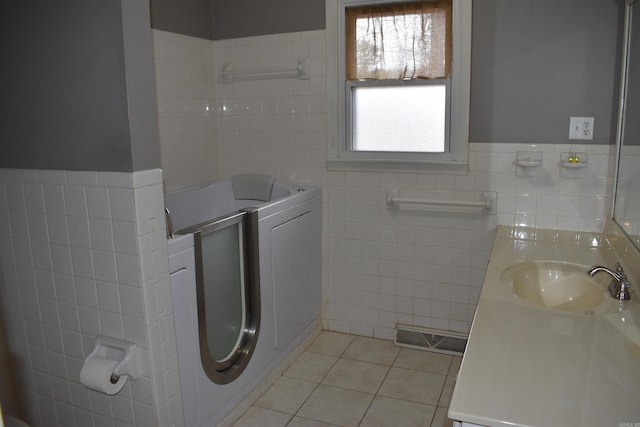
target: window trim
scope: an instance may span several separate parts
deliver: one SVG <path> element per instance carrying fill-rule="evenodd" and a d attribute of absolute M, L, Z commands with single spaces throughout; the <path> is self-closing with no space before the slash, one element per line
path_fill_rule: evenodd
<path fill-rule="evenodd" d="M 348 124 L 350 119 L 348 110 L 347 91 L 350 86 L 346 80 L 345 39 L 345 7 L 352 6 L 401 2 L 397 0 L 327 0 L 327 49 L 328 153 L 327 166 L 329 170 L 364 170 L 430 172 L 468 174 L 469 116 L 471 52 L 471 28 L 472 0 L 453 0 L 452 16 L 453 44 L 452 70 L 449 101 L 451 110 L 449 115 L 450 151 L 445 153 L 367 152 L 350 150 L 347 144 L 350 131 Z"/>

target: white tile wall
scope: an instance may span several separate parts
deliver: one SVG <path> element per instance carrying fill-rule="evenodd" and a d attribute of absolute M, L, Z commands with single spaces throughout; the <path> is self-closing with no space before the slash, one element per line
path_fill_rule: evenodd
<path fill-rule="evenodd" d="M 167 192 L 239 173 L 267 173 L 286 181 L 321 184 L 325 192 L 323 245 L 324 326 L 329 329 L 391 339 L 396 322 L 467 332 L 471 321 L 493 237 L 492 230 L 499 224 L 599 232 L 610 209 L 612 146 L 546 144 L 540 145 L 471 143 L 470 148 L 470 173 L 466 176 L 348 172 L 328 171 L 325 165 L 327 154 L 327 103 L 325 31 L 283 34 L 210 42 L 155 31 L 154 36 L 158 70 L 159 107 L 163 138 L 163 165 Z M 482 190 L 498 192 L 497 214 L 489 216 L 466 212 L 448 213 L 419 210 L 389 210 L 383 200 L 387 188 L 398 187 L 405 196 L 476 200 Z M 199 170 L 199 165 L 186 153 L 199 152 L 185 145 L 192 137 L 169 138 L 165 135 L 199 133 L 188 127 L 187 111 L 207 120 L 206 128 L 211 130 L 209 147 L 217 156 L 214 175 L 177 179 L 168 178 L 174 169 Z M 229 61 L 235 69 L 294 67 L 298 58 L 310 57 L 311 80 L 292 79 L 223 83 L 216 78 L 217 69 Z M 540 149 L 543 153 L 543 166 L 539 178 L 515 177 L 515 152 Z M 583 178 L 560 178 L 560 152 L 583 151 L 590 155 Z M 172 157 L 168 154 L 183 150 L 183 157 Z M 201 83 L 208 78 L 209 86 L 203 89 Z M 212 54 L 203 62 L 206 49 Z M 201 100 L 206 92 L 207 102 L 192 101 Z M 210 74 L 202 79 L 203 70 Z"/>
<path fill-rule="evenodd" d="M 494 144 L 472 143 L 470 147 L 470 174 L 463 176 L 416 174 L 394 174 L 330 172 L 325 187 L 327 205 L 328 262 L 326 266 L 329 279 L 325 290 L 325 322 L 330 329 L 392 339 L 396 323 L 465 332 L 469 330 L 491 248 L 494 226 L 501 224 L 568 230 L 601 231 L 608 211 L 610 190 L 609 163 L 612 148 L 607 146 L 584 146 L 579 149 L 589 153 L 589 163 L 583 179 L 559 178 L 560 153 L 568 150 L 564 145 L 527 146 L 519 144 Z M 386 189 L 401 188 L 401 196 L 479 201 L 482 190 L 498 192 L 497 214 L 486 215 L 470 211 L 446 212 L 414 208 L 388 208 L 385 203 Z M 515 177 L 515 152 L 532 149 L 544 151 L 543 167 L 539 177 L 531 178 Z"/>
<path fill-rule="evenodd" d="M 214 109 L 213 96 L 215 73 L 212 64 L 212 42 L 205 40 L 152 29 L 154 62 L 156 75 L 156 89 L 158 106 L 159 138 L 161 146 L 162 166 L 166 192 L 197 186 L 213 181 L 217 178 L 216 161 L 216 145 L 212 144 L 214 122 L 212 118 Z"/>
<path fill-rule="evenodd" d="M 5 170 L 0 170 L 0 277 L 3 319 L 13 360 L 23 410 L 21 414 L 32 426 L 60 425 L 79 426 L 125 425 L 166 426 L 182 424 L 180 392 L 173 388 L 177 371 L 166 245 L 163 204 L 162 176 L 159 170 L 129 173 L 77 172 L 37 170 Z M 85 388 L 78 382 L 84 356 L 91 350 L 95 335 L 106 335 L 134 342 L 142 349 L 143 377 L 135 381 L 129 381 L 118 395 L 108 396 Z"/>
<path fill-rule="evenodd" d="M 271 174 L 290 182 L 323 183 L 326 179 L 326 95 L 324 30 L 308 32 L 283 34 L 218 41 L 213 43 L 214 66 L 216 70 L 224 64 L 231 61 L 233 69 L 295 69 L 298 59 L 310 58 L 310 80 L 289 79 L 261 80 L 231 83 L 215 82 L 215 126 L 219 160 L 220 178 L 225 178 L 239 171 Z"/>
<path fill-rule="evenodd" d="M 317 183 L 324 186 L 324 325 L 327 329 L 393 339 L 395 324 L 400 323 L 466 332 L 470 326 L 493 239 L 492 229 L 499 224 L 586 231 L 601 231 L 610 206 L 611 182 L 609 165 L 613 150 L 608 146 L 548 144 L 540 145 L 471 143 L 470 148 L 470 172 L 467 176 L 347 172 L 328 171 L 325 165 L 327 158 L 327 103 L 325 38 L 322 30 L 214 42 L 214 67 L 230 62 L 237 68 L 291 67 L 298 58 L 309 56 L 311 60 L 311 80 L 262 80 L 246 82 L 215 83 L 216 143 L 218 149 L 220 178 L 247 172 L 269 173 L 284 181 Z M 478 200 L 482 191 L 496 191 L 498 195 L 497 213 L 492 215 L 464 212 L 447 213 L 420 209 L 389 209 L 385 203 L 386 188 L 400 187 L 403 196 L 414 197 Z M 514 162 L 516 151 L 538 150 L 543 152 L 543 165 L 540 177 L 516 179 Z M 560 154 L 571 150 L 588 152 L 589 164 L 582 179 L 560 178 Z"/>

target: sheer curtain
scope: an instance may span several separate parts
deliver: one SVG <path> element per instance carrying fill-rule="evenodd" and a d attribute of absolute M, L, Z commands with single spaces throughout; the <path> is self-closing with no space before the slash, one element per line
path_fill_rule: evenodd
<path fill-rule="evenodd" d="M 445 78 L 449 76 L 451 66 L 452 1 L 418 2 L 346 8 L 346 68 L 348 80 L 404 80 Z"/>

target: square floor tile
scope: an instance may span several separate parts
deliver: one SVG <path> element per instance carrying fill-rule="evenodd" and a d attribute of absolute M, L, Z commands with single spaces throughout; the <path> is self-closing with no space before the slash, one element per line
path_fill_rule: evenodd
<path fill-rule="evenodd" d="M 301 355 L 284 373 L 283 375 L 289 377 L 319 383 L 329 371 L 336 361 L 338 357 L 304 351 Z"/>
<path fill-rule="evenodd" d="M 421 403 L 436 406 L 442 391 L 446 377 L 444 375 L 401 368 L 392 367 L 389 373 L 378 391 L 379 395 Z"/>
<path fill-rule="evenodd" d="M 297 410 L 301 407 L 304 402 L 311 394 L 316 387 L 317 383 L 305 381 L 293 378 L 285 377 L 280 377 L 253 405 L 260 407 L 290 414 L 295 414 Z"/>
<path fill-rule="evenodd" d="M 455 377 L 448 376 L 445 381 L 442 393 L 438 402 L 438 406 L 445 407 L 449 407 L 454 389 L 455 385 L 456 379 Z"/>
<path fill-rule="evenodd" d="M 287 424 L 287 427 L 338 427 L 336 425 L 308 419 L 296 416 Z"/>
<path fill-rule="evenodd" d="M 392 365 L 401 349 L 396 347 L 392 341 L 362 337 L 357 337 L 349 346 L 342 356 L 345 358 L 381 364 L 388 365 Z"/>
<path fill-rule="evenodd" d="M 431 424 L 431 427 L 453 427 L 453 420 L 448 418 L 448 408 L 438 407 L 436 410 L 434 418 Z"/>
<path fill-rule="evenodd" d="M 330 385 L 370 393 L 376 393 L 386 376 L 390 368 L 383 365 L 341 358 L 335 364 L 323 380 L 322 384 Z"/>
<path fill-rule="evenodd" d="M 451 376 L 457 377 L 461 364 L 462 360 L 462 357 L 458 356 L 454 356 L 449 370 L 448 375 Z"/>
<path fill-rule="evenodd" d="M 323 331 L 307 349 L 307 351 L 332 356 L 340 356 L 344 352 L 354 339 L 354 336 L 335 332 Z"/>
<path fill-rule="evenodd" d="M 285 427 L 292 417 L 291 415 L 253 406 L 233 424 L 233 427 Z"/>
<path fill-rule="evenodd" d="M 404 368 L 447 375 L 451 364 L 452 356 L 445 354 L 435 352 L 418 350 L 403 348 L 394 363 L 394 366 Z"/>
<path fill-rule="evenodd" d="M 430 425 L 436 410 L 436 407 L 415 402 L 411 402 L 389 398 L 381 396 L 376 396 L 361 423 L 359 427 L 385 427 L 389 426 L 416 427 L 422 427 Z"/>
<path fill-rule="evenodd" d="M 453 423 L 447 416 L 448 411 L 462 357 L 426 351 L 397 347 L 389 341 L 325 331 L 310 345 L 236 423 L 233 427 L 343 427 L 358 426 L 365 427 L 410 426 L 452 427 Z"/>
<path fill-rule="evenodd" d="M 320 384 L 314 391 L 301 408 L 296 415 L 306 418 L 347 427 L 352 426 L 357 426 L 364 415 L 374 397 L 372 394 Z"/>

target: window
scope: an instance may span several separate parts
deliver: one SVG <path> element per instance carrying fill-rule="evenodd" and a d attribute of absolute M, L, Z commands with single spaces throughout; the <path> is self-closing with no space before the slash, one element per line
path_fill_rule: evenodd
<path fill-rule="evenodd" d="M 338 60 L 336 74 L 336 84 L 339 89 L 336 98 L 337 123 L 338 132 L 333 150 L 335 161 L 328 162 L 331 168 L 378 169 L 467 172 L 471 0 L 446 0 L 407 2 L 336 0 Z"/>

